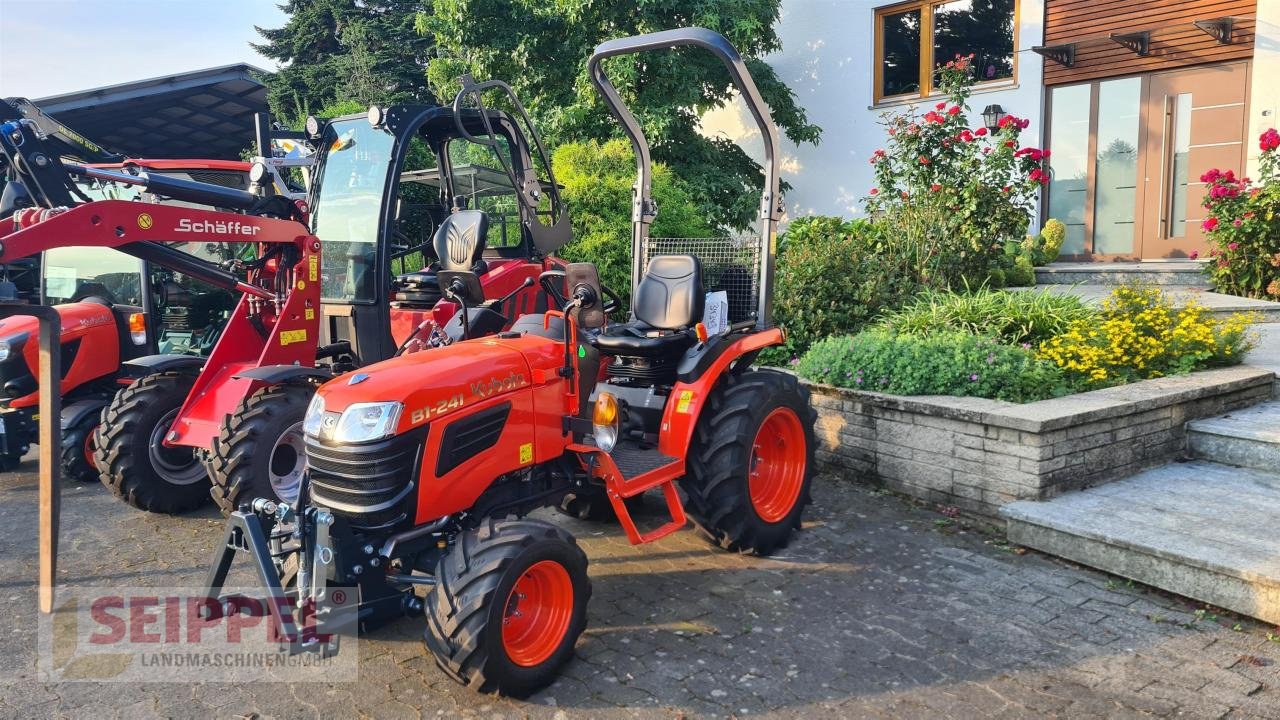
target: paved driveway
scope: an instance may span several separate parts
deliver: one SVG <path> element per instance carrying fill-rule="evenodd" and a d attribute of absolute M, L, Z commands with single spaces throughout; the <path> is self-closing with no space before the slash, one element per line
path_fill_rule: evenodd
<path fill-rule="evenodd" d="M 423 650 L 420 619 L 401 620 L 361 640 L 360 682 L 238 685 L 79 683 L 46 686 L 35 683 L 35 479 L 30 462 L 20 472 L 0 475 L 0 603 L 1 715 L 15 717 L 552 717 L 959 717 L 1115 717 L 1181 714 L 1188 717 L 1280 717 L 1280 631 L 1247 621 L 1196 615 L 1189 603 L 1033 553 L 1019 554 L 987 535 L 962 529 L 938 513 L 859 486 L 820 478 L 815 488 L 816 508 L 793 545 L 775 559 L 745 558 L 716 551 L 689 530 L 642 548 L 631 547 L 614 527 L 562 520 L 587 549 L 594 588 L 588 629 L 564 678 L 527 702 L 475 695 L 444 678 Z M 94 483 L 65 490 L 61 577 L 78 584 L 197 585 L 222 527 L 212 510 L 181 518 L 146 515 L 116 502 Z"/>

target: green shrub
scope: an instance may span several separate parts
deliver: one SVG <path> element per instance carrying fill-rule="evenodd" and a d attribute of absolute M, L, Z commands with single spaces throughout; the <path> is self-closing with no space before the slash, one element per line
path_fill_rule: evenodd
<path fill-rule="evenodd" d="M 1280 132 L 1269 128 L 1259 138 L 1258 172 L 1254 178 L 1237 178 L 1232 170 L 1210 169 L 1199 178 L 1205 184 L 1204 206 L 1208 215 L 1201 224 L 1209 244 L 1211 261 L 1204 266 L 1218 292 L 1269 300 L 1280 300 Z M 1190 259 L 1197 259 L 1197 253 L 1191 252 Z"/>
<path fill-rule="evenodd" d="M 815 216 L 797 219 L 789 225 L 783 237 L 775 276 L 774 303 L 774 321 L 788 331 L 788 347 L 762 355 L 762 362 L 783 362 L 802 353 L 813 343 L 828 336 L 854 333 L 872 321 L 883 308 L 896 305 L 913 295 L 918 287 L 914 278 L 893 263 L 886 246 L 891 244 L 881 233 L 879 226 L 867 220 L 847 220 L 835 217 Z"/>
<path fill-rule="evenodd" d="M 856 335 L 830 338 L 816 343 L 801 359 L 797 367 L 799 374 L 811 380 L 844 387 L 898 395 L 951 395 L 983 397 L 1018 402 L 1028 402 L 1066 394 L 1069 390 L 1061 370 L 1051 363 L 1037 359 L 1032 351 L 1022 347 L 1003 345 L 994 339 L 957 331 L 920 335 L 897 334 L 877 328 Z"/>
<path fill-rule="evenodd" d="M 1028 255 L 1033 265 L 1039 267 L 1056 261 L 1066 237 L 1066 226 L 1060 221 L 1056 219 L 1050 219 L 1045 224 L 1038 235 L 1032 236 L 1027 236 L 1023 244 L 1023 253 Z"/>
<path fill-rule="evenodd" d="M 632 187 L 635 180 L 635 160 L 630 146 L 625 140 L 612 140 L 602 144 L 594 141 L 565 143 L 553 152 L 552 164 L 556 180 L 563 186 L 562 195 L 567 203 L 575 238 L 559 252 L 566 260 L 594 262 L 598 267 L 602 283 L 619 294 L 629 304 L 631 283 L 631 209 Z M 652 193 L 660 211 L 650 230 L 651 237 L 714 237 L 717 232 L 705 219 L 684 184 L 662 163 L 653 166 Z"/>
<path fill-rule="evenodd" d="M 1012 267 L 1004 269 L 1005 287 L 1030 287 L 1036 284 L 1033 261 L 1027 254 L 1017 254 L 1014 258 Z"/>
<path fill-rule="evenodd" d="M 1249 329 L 1257 319 L 1254 313 L 1237 313 L 1225 318 L 1216 317 L 1194 300 L 1176 308 L 1169 297 L 1157 287 L 1119 286 L 1103 302 L 1097 318 L 1074 321 L 1064 332 L 1040 343 L 1037 356 L 1060 366 L 1074 385 L 1087 389 L 1110 386 L 1137 380 L 1182 374 L 1209 367 L 1238 364 L 1257 341 L 1257 335 Z"/>
<path fill-rule="evenodd" d="M 900 309 L 887 312 L 879 318 L 877 325 L 899 334 L 924 335 L 957 331 L 993 337 L 1007 345 L 1037 344 L 1064 332 L 1076 321 L 1088 321 L 1096 315 L 1095 311 L 1085 305 L 1078 296 L 1052 293 L 1047 290 L 1035 291 L 1001 291 L 984 287 L 964 294 L 947 291 L 925 291 Z"/>

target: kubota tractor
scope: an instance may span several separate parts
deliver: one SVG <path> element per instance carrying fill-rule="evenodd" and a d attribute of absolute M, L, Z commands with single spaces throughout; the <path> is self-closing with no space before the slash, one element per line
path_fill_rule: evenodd
<path fill-rule="evenodd" d="M 536 508 L 556 506 L 567 493 L 596 493 L 607 498 L 632 543 L 647 543 L 684 527 L 687 515 L 717 544 L 730 551 L 765 554 L 785 545 L 800 522 L 813 470 L 813 412 L 806 390 L 789 374 L 749 367 L 760 349 L 783 342 L 783 332 L 769 323 L 776 222 L 780 213 L 775 127 L 741 58 L 721 35 L 704 29 L 683 29 L 606 42 L 590 58 L 591 78 L 635 147 L 640 175 L 635 186 L 633 298 L 629 322 L 606 325 L 599 279 L 592 264 L 574 263 L 542 285 L 560 308 L 524 316 L 508 331 L 366 366 L 356 374 L 324 384 L 311 400 L 303 424 L 308 468 L 297 503 L 258 502 L 231 515 L 206 586 L 210 613 L 240 604 L 220 595 L 236 553 L 247 551 L 269 594 L 266 605 L 293 652 L 334 652 L 345 617 L 331 601 L 357 587 L 359 604 L 354 620 L 363 630 L 403 614 L 425 614 L 427 646 L 444 672 L 473 688 L 520 696 L 551 683 L 584 628 L 591 589 L 585 554 L 563 528 L 524 516 Z M 603 58 L 686 44 L 710 50 L 722 59 L 762 131 L 766 178 L 759 240 L 650 241 L 647 228 L 654 217 L 647 140 L 600 67 Z M 730 321 L 711 335 L 703 321 L 705 292 L 748 269 L 749 281 L 729 303 Z M 638 529 L 624 501 L 660 489 L 671 520 L 648 530 Z M 475 273 L 462 269 L 441 273 L 441 285 L 474 294 Z M 478 219 L 455 215 L 459 238 L 466 238 Z"/>

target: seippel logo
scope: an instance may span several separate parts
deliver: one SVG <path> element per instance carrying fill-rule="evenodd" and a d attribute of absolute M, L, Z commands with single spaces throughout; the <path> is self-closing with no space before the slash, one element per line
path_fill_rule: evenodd
<path fill-rule="evenodd" d="M 235 220 L 231 222 L 200 220 L 194 221 L 187 218 L 180 218 L 174 232 L 186 233 L 255 236 L 262 228 L 252 225 L 248 225 Z"/>
<path fill-rule="evenodd" d="M 528 384 L 524 375 L 513 370 L 509 375 L 503 378 L 494 377 L 487 381 L 480 381 L 471 383 L 471 390 L 472 394 L 483 398 L 522 387 Z"/>

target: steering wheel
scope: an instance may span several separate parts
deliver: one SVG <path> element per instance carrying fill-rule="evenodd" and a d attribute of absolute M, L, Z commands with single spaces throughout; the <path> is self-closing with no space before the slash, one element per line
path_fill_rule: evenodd
<path fill-rule="evenodd" d="M 612 316 L 614 313 L 623 308 L 623 303 L 619 295 L 607 286 L 601 285 L 600 289 L 604 297 L 602 308 L 607 316 Z"/>

